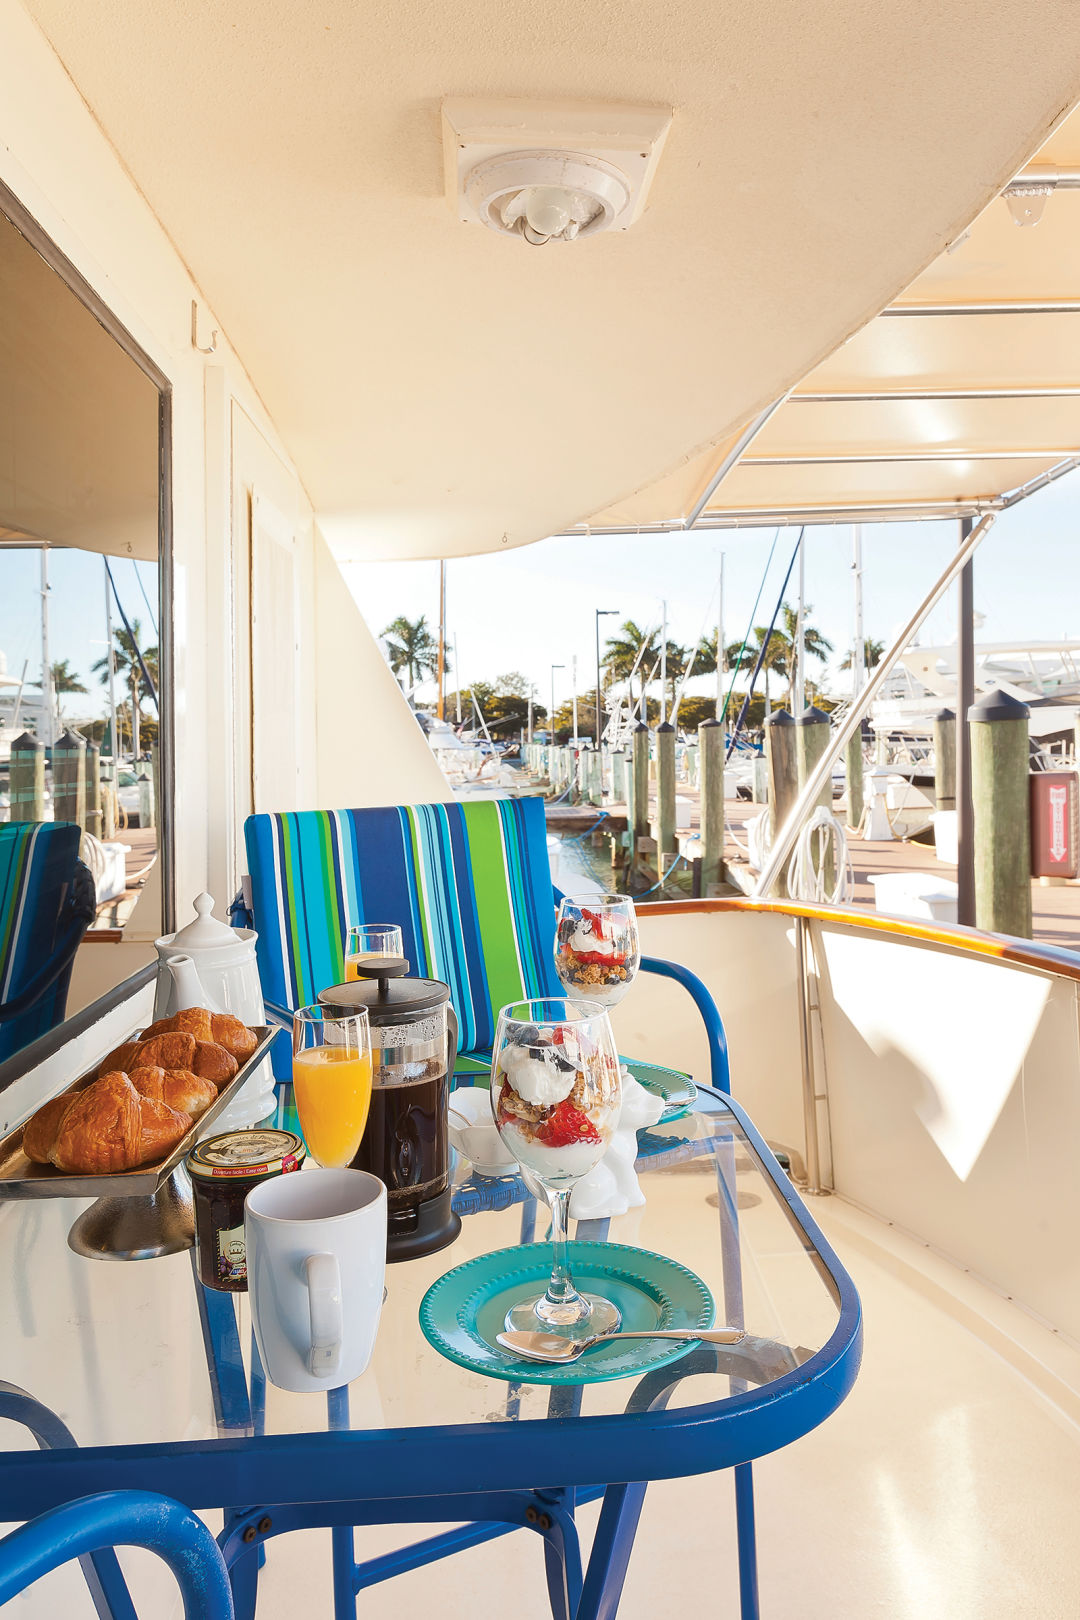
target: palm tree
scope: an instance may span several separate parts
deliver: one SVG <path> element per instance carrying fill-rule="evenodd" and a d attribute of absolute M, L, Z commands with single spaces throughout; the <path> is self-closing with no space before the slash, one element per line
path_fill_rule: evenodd
<path fill-rule="evenodd" d="M 885 650 L 884 642 L 867 636 L 864 640 L 864 667 L 868 670 L 875 668 L 880 662 Z M 845 655 L 839 666 L 841 671 L 852 670 L 854 657 L 854 648 Z"/>
<path fill-rule="evenodd" d="M 427 624 L 426 615 L 422 615 L 414 622 L 400 615 L 380 634 L 385 643 L 390 667 L 397 677 L 405 670 L 409 688 L 413 688 L 424 673 L 436 673 L 438 665 L 438 643 Z M 449 672 L 449 666 L 444 657 L 444 668 Z"/>
<path fill-rule="evenodd" d="M 732 671 L 753 672 L 757 667 L 763 648 L 767 648 L 762 664 L 765 682 L 765 703 L 766 715 L 771 711 L 769 679 L 771 673 L 784 680 L 789 679 L 792 648 L 787 636 L 780 630 L 763 626 L 755 626 L 746 644 L 732 643 L 727 650 L 727 666 Z"/>
<path fill-rule="evenodd" d="M 797 610 L 792 608 L 786 602 L 781 605 L 781 618 L 788 647 L 788 685 L 787 698 L 789 711 L 793 709 L 796 677 L 796 650 L 799 616 Z M 805 656 L 815 658 L 824 664 L 834 645 L 818 630 L 806 622 L 806 617 L 812 610 L 812 604 L 804 604 L 803 645 Z"/>
<path fill-rule="evenodd" d="M 643 630 L 632 620 L 626 620 L 614 635 L 606 639 L 603 665 L 611 681 L 631 681 L 631 675 L 636 663 L 640 688 L 640 698 L 643 699 L 648 679 L 648 670 L 659 658 L 659 633 L 657 629 Z M 632 684 L 629 684 L 629 698 L 631 709 L 635 708 Z"/>
<path fill-rule="evenodd" d="M 56 715 L 58 723 L 62 723 L 62 707 L 59 699 L 63 693 L 86 693 L 88 689 L 81 681 L 75 671 L 71 670 L 68 658 L 51 664 L 52 689 L 56 700 Z M 42 681 L 31 683 L 37 687 L 41 687 Z"/>
<path fill-rule="evenodd" d="M 156 689 L 160 684 L 159 669 L 159 650 L 157 646 L 142 648 L 140 643 L 141 623 L 135 618 L 130 635 L 126 627 L 114 630 L 113 663 L 115 676 L 127 685 L 132 717 L 132 751 L 135 758 L 139 756 L 140 698 L 153 698 L 153 690 L 142 671 L 144 663 Z M 109 657 L 106 653 L 92 665 L 92 672 L 99 674 L 101 684 L 107 686 L 109 681 Z M 114 753 L 118 751 L 114 738 Z M 142 663 L 138 656 L 141 649 Z"/>

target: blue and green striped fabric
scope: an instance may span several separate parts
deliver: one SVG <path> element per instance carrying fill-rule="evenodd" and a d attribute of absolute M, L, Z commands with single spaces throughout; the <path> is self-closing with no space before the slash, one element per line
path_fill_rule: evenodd
<path fill-rule="evenodd" d="M 398 923 L 413 974 L 445 981 L 460 1024 L 459 1049 L 469 1052 L 491 1046 L 498 1009 L 509 1002 L 561 993 L 553 963 L 554 909 L 543 803 L 537 799 L 508 799 L 338 811 L 311 811 L 251 816 L 245 827 L 260 975 L 267 999 L 294 1008 L 313 1002 L 319 991 L 344 979 L 343 948 L 348 926 L 366 922 Z"/>
<path fill-rule="evenodd" d="M 15 1000 L 49 959 L 58 943 L 64 904 L 72 889 L 81 833 L 77 826 L 63 823 L 14 823 L 0 824 L 0 1005 Z M 64 1015 L 69 975 L 63 974 L 23 1013 L 0 1025 L 0 1060 L 9 1056 L 52 1028 Z"/>

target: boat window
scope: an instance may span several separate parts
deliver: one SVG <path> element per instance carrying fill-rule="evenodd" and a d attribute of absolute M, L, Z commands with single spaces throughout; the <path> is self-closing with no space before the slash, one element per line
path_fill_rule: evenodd
<path fill-rule="evenodd" d="M 0 192 L 0 1059 L 9 1057 L 112 988 L 154 957 L 153 941 L 170 925 L 170 777 L 166 457 L 167 389 L 149 361 L 12 198 Z M 70 962 L 30 1005 L 22 1006 L 36 976 L 71 947 L 81 918 L 87 924 Z M 28 901 L 37 926 L 26 927 Z"/>

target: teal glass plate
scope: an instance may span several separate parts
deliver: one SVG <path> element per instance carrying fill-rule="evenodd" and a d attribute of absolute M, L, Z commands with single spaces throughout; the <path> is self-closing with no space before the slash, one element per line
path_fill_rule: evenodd
<path fill-rule="evenodd" d="M 420 1305 L 419 1320 L 424 1336 L 435 1349 L 458 1365 L 501 1380 L 550 1385 L 573 1385 L 636 1376 L 675 1361 L 694 1345 L 640 1339 L 594 1347 L 569 1366 L 548 1365 L 512 1357 L 495 1342 L 510 1307 L 522 1298 L 543 1291 L 551 1274 L 553 1254 L 551 1243 L 536 1243 L 482 1255 L 449 1271 L 430 1288 Z M 623 1329 L 712 1327 L 715 1319 L 714 1299 L 703 1281 L 686 1267 L 662 1255 L 621 1244 L 574 1240 L 570 1245 L 571 1272 L 577 1286 L 613 1300 L 622 1314 Z"/>
<path fill-rule="evenodd" d="M 697 1097 L 697 1088 L 694 1082 L 684 1074 L 664 1067 L 643 1062 L 621 1058 L 631 1075 L 648 1091 L 664 1100 L 665 1109 L 658 1123 L 667 1123 L 685 1116 L 692 1109 Z"/>

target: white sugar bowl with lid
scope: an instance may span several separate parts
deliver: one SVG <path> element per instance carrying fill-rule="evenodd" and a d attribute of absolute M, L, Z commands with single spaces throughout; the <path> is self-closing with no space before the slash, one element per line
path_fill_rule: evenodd
<path fill-rule="evenodd" d="M 159 963 L 154 1015 L 156 1021 L 190 1005 L 202 1005 L 213 1011 L 230 1012 L 250 1026 L 265 1025 L 266 1017 L 255 951 L 256 931 L 233 928 L 213 917 L 214 899 L 204 891 L 194 901 L 195 918 L 174 933 L 163 935 L 155 941 Z M 265 1119 L 274 1109 L 274 1082 L 270 1062 L 267 1058 L 230 1104 L 213 1122 L 213 1131 L 242 1128 Z M 202 994 L 193 1001 L 194 979 L 186 963 L 192 964 Z"/>

